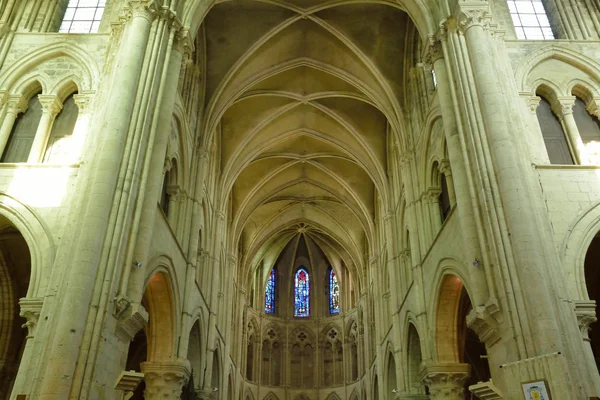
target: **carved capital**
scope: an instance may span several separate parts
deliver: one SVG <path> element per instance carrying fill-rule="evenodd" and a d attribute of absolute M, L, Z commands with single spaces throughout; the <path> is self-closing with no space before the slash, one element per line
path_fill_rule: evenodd
<path fill-rule="evenodd" d="M 450 162 L 448 159 L 444 159 L 440 161 L 439 165 L 439 169 L 446 177 L 450 177 L 452 175 Z"/>
<path fill-rule="evenodd" d="M 181 397 L 182 389 L 189 379 L 191 372 L 190 362 L 181 358 L 176 361 L 170 362 L 142 362 L 141 369 L 144 374 L 144 379 L 146 384 L 146 388 L 144 392 L 144 398 L 149 400 L 160 399 L 178 399 Z"/>
<path fill-rule="evenodd" d="M 43 298 L 22 298 L 19 300 L 20 310 L 20 316 L 26 319 L 26 322 L 22 326 L 23 328 L 27 328 L 28 332 L 27 338 L 31 338 L 34 337 L 42 307 L 43 303 Z"/>
<path fill-rule="evenodd" d="M 435 202 L 439 202 L 439 198 L 441 194 L 441 188 L 429 188 L 423 195 L 424 199 L 429 200 Z"/>
<path fill-rule="evenodd" d="M 579 328 L 584 339 L 588 338 L 588 334 L 591 329 L 589 326 L 597 321 L 596 310 L 596 303 L 593 299 L 589 301 L 575 301 L 575 312 L 577 317 Z"/>
<path fill-rule="evenodd" d="M 131 11 L 131 15 L 132 19 L 138 18 L 142 18 L 146 19 L 151 23 L 157 14 L 157 8 L 154 0 L 129 0 L 129 6 Z"/>
<path fill-rule="evenodd" d="M 451 399 L 458 398 L 462 398 L 466 381 L 470 375 L 470 364 L 438 363 L 440 364 L 431 364 L 424 366 L 420 373 L 421 381 L 429 388 L 432 398 L 447 398 Z"/>
<path fill-rule="evenodd" d="M 559 97 L 557 102 L 552 105 L 552 109 L 557 116 L 562 119 L 562 118 L 573 113 L 573 109 L 575 102 L 576 97 L 568 96 L 566 97 Z"/>
<path fill-rule="evenodd" d="M 135 336 L 148 322 L 149 318 L 149 314 L 141 304 L 137 304 L 132 306 L 128 304 L 129 311 L 129 315 L 118 323 L 116 331 L 116 336 L 121 340 L 126 343 L 130 342 Z M 122 298 L 118 300 L 124 299 Z"/>
<path fill-rule="evenodd" d="M 459 29 L 461 33 L 465 33 L 470 29 L 477 26 L 487 30 L 489 28 L 491 16 L 489 5 L 487 1 L 468 1 L 459 3 L 455 14 Z"/>
<path fill-rule="evenodd" d="M 87 113 L 92 102 L 93 96 L 93 94 L 78 94 L 73 96 L 74 101 L 78 108 L 80 114 L 81 113 L 82 114 Z"/>
<path fill-rule="evenodd" d="M 187 28 L 180 28 L 177 32 L 175 38 L 173 48 L 183 54 L 183 64 L 189 64 L 192 62 L 193 42 L 191 37 Z"/>
<path fill-rule="evenodd" d="M 527 98 L 527 103 L 529 107 L 532 114 L 536 115 L 536 111 L 540 103 L 541 99 L 539 96 L 531 96 Z"/>
<path fill-rule="evenodd" d="M 435 63 L 438 59 L 443 59 L 444 56 L 442 47 L 441 40 L 432 35 L 428 36 L 428 45 L 429 43 L 428 50 L 427 59 L 431 64 Z"/>
<path fill-rule="evenodd" d="M 52 115 L 57 115 L 61 111 L 63 106 L 62 103 L 56 95 L 38 95 L 39 100 L 41 105 L 42 111 L 44 113 Z"/>
<path fill-rule="evenodd" d="M 490 298 L 485 306 L 481 306 L 473 308 L 466 318 L 468 327 L 474 331 L 478 335 L 479 339 L 489 347 L 497 343 L 501 338 L 498 331 L 498 324 L 500 317 L 500 311 L 497 299 Z"/>
<path fill-rule="evenodd" d="M 593 98 L 589 103 L 586 108 L 587 111 L 592 115 L 600 119 L 600 98 Z"/>
<path fill-rule="evenodd" d="M 28 103 L 24 96 L 20 95 L 12 95 L 8 96 L 7 102 L 8 112 L 12 112 L 18 114 L 26 111 L 28 107 Z"/>

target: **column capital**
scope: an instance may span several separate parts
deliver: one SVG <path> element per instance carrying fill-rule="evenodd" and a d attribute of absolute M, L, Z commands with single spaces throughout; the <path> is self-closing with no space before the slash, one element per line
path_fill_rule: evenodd
<path fill-rule="evenodd" d="M 175 361 L 166 361 L 162 362 L 158 361 L 143 362 L 141 365 L 141 370 L 144 374 L 144 379 L 146 384 L 146 388 L 144 394 L 145 398 L 150 400 L 157 399 L 162 399 L 169 398 L 176 399 L 180 398 L 184 386 L 187 382 L 191 374 L 191 369 L 189 361 L 184 359 L 178 359 Z"/>
<path fill-rule="evenodd" d="M 587 106 L 586 109 L 590 114 L 600 119 L 600 98 L 592 98 L 592 99 Z"/>
<path fill-rule="evenodd" d="M 525 99 L 529 107 L 532 114 L 536 115 L 536 111 L 541 101 L 541 97 L 534 95 L 532 96 L 525 96 Z"/>
<path fill-rule="evenodd" d="M 489 4 L 487 1 L 467 1 L 465 2 L 460 2 L 456 9 L 455 16 L 460 32 L 464 33 L 472 27 L 479 26 L 487 30 L 489 28 L 491 16 Z"/>
<path fill-rule="evenodd" d="M 46 113 L 54 116 L 58 114 L 62 109 L 63 105 L 58 96 L 54 95 L 44 95 L 40 94 L 38 96 L 42 109 L 43 113 Z"/>
<path fill-rule="evenodd" d="M 28 333 L 27 337 L 32 338 L 35 334 L 35 332 L 41 311 L 43 303 L 43 298 L 22 298 L 19 300 L 20 310 L 20 316 L 26 319 L 26 322 L 21 326 L 28 329 Z"/>
<path fill-rule="evenodd" d="M 142 18 L 146 19 L 151 23 L 157 13 L 158 8 L 157 7 L 154 0 L 130 0 L 128 5 L 130 9 L 132 19 L 138 18 Z"/>
<path fill-rule="evenodd" d="M 441 41 L 439 38 L 431 34 L 428 38 L 428 44 L 427 59 L 432 65 L 438 60 L 444 57 Z"/>
<path fill-rule="evenodd" d="M 89 108 L 92 102 L 94 97 L 94 93 L 82 93 L 80 94 L 73 95 L 73 97 L 74 101 L 77 106 L 79 111 L 81 114 L 89 112 Z"/>
<path fill-rule="evenodd" d="M 6 101 L 9 111 L 17 113 L 21 113 L 26 111 L 28 107 L 28 103 L 24 96 L 20 94 L 14 94 L 8 96 Z"/>
<path fill-rule="evenodd" d="M 597 321 L 596 310 L 596 303 L 593 299 L 588 301 L 574 301 L 575 309 L 575 313 L 577 317 L 579 328 L 584 338 L 588 338 L 588 333 L 590 329 L 590 325 Z"/>
<path fill-rule="evenodd" d="M 439 163 L 439 169 L 443 174 L 447 176 L 447 177 L 452 175 L 450 162 L 449 159 L 442 159 Z"/>
<path fill-rule="evenodd" d="M 470 365 L 462 363 L 439 363 L 437 364 L 430 364 L 423 367 L 420 374 L 421 381 L 428 387 L 433 398 L 460 399 L 463 394 L 466 381 L 470 375 Z"/>
<path fill-rule="evenodd" d="M 563 96 L 557 98 L 557 101 L 552 104 L 552 109 L 555 113 L 555 114 L 561 118 L 563 118 L 567 115 L 571 115 L 573 112 L 573 107 L 575 103 L 576 97 L 572 96 Z"/>

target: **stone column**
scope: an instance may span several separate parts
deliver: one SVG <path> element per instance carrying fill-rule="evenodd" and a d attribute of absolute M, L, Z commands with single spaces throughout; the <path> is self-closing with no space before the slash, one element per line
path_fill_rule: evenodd
<path fill-rule="evenodd" d="M 12 391 L 11 399 L 18 394 L 30 394 L 30 383 L 32 379 L 32 373 L 35 369 L 36 360 L 33 356 L 33 339 L 35 335 L 43 303 L 43 298 L 22 298 L 19 300 L 20 310 L 20 316 L 27 321 L 21 326 L 27 329 L 27 336 L 16 379 Z"/>
<path fill-rule="evenodd" d="M 69 157 L 70 161 L 75 162 L 82 158 L 82 154 L 81 154 L 86 137 L 87 129 L 89 122 L 89 111 L 93 96 L 93 94 L 78 94 L 73 96 L 74 101 L 78 108 L 78 116 L 75 125 L 72 137 L 71 148 Z"/>
<path fill-rule="evenodd" d="M 442 218 L 440 206 L 440 201 L 441 189 L 437 188 L 431 188 L 427 193 L 429 200 L 429 208 L 431 215 L 431 219 L 432 237 L 433 241 L 437 235 L 440 228 L 442 224 Z"/>
<path fill-rule="evenodd" d="M 75 242 L 62 244 L 57 253 L 57 262 L 62 262 L 70 268 L 52 314 L 53 320 L 53 330 L 49 340 L 46 367 L 40 374 L 39 400 L 60 400 L 69 398 L 80 354 L 88 350 L 81 347 L 86 329 L 94 285 L 98 276 L 102 278 L 111 265 L 101 264 L 107 239 L 108 223 L 117 191 L 117 179 L 126 144 L 143 67 L 152 22 L 155 14 L 149 1 L 130 1 L 132 12 L 114 62 L 114 71 L 110 81 L 110 103 L 102 113 L 103 119 L 96 132 L 102 133 L 97 153 L 93 157 L 89 167 L 81 171 L 86 178 L 77 189 L 88 194 L 81 197 L 82 204 L 80 213 L 73 212 L 68 218 L 73 222 L 77 220 L 80 226 L 84 226 Z"/>
<path fill-rule="evenodd" d="M 28 158 L 28 163 L 40 163 L 43 159 L 47 143 L 51 133 L 53 125 L 57 115 L 61 111 L 63 106 L 62 103 L 56 95 L 40 95 L 38 96 L 42 109 L 42 114 Z"/>
<path fill-rule="evenodd" d="M 575 97 L 568 96 L 570 97 L 562 97 L 558 99 L 558 103 L 553 104 L 552 107 L 555 114 L 559 117 L 573 153 L 573 157 L 576 164 L 588 164 L 588 161 L 584 145 L 578 130 L 573 114 L 573 107 L 575 103 Z"/>
<path fill-rule="evenodd" d="M 593 351 L 591 345 L 591 341 L 589 337 L 589 332 L 593 323 L 597 322 L 596 309 L 596 303 L 593 299 L 589 301 L 575 301 L 575 311 L 583 343 L 583 350 L 588 368 L 589 374 L 590 393 L 600 393 L 600 377 Z"/>
<path fill-rule="evenodd" d="M 7 101 L 7 110 L 1 125 L 0 126 L 0 159 L 3 154 L 9 139 L 17 117 L 19 113 L 25 112 L 28 106 L 28 103 L 22 95 L 11 95 Z"/>
<path fill-rule="evenodd" d="M 431 400 L 464 400 L 464 386 L 470 375 L 470 365 L 461 363 L 454 364 L 450 363 L 446 364 L 435 364 L 427 365 L 421 372 L 421 379 L 425 385 L 429 388 Z"/>
<path fill-rule="evenodd" d="M 182 359 L 175 361 L 170 361 L 161 362 L 157 361 L 145 362 L 141 363 L 141 370 L 144 374 L 144 379 L 146 386 L 144 393 L 144 398 L 148 400 L 161 400 L 165 399 L 178 400 L 181 398 L 182 390 L 190 377 L 191 371 L 189 361 Z"/>
<path fill-rule="evenodd" d="M 543 137 L 543 134 L 540 127 L 536 111 L 540 103 L 541 97 L 528 95 L 524 99 L 531 113 L 530 116 L 531 123 L 530 124 L 531 128 L 532 128 L 527 136 L 530 148 L 529 152 L 532 158 L 532 162 L 539 164 L 550 164 L 550 162 Z"/>

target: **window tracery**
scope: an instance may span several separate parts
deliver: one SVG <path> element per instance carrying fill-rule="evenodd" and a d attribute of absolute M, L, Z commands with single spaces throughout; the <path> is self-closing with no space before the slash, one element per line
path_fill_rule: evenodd
<path fill-rule="evenodd" d="M 106 4 L 106 0 L 70 0 L 66 9 L 59 32 L 62 33 L 97 33 L 99 28 Z"/>
<path fill-rule="evenodd" d="M 275 269 L 273 268 L 270 273 L 266 284 L 265 291 L 265 313 L 269 314 L 273 314 L 275 310 L 275 278 L 276 280 L 275 273 Z"/>
<path fill-rule="evenodd" d="M 294 285 L 294 316 L 299 317 L 308 317 L 310 314 L 310 302 L 309 298 L 310 294 L 310 281 L 308 272 L 304 268 L 300 268 L 295 274 Z"/>
<path fill-rule="evenodd" d="M 340 291 L 338 282 L 336 274 L 331 266 L 329 269 L 329 294 L 330 314 L 339 314 L 340 310 Z"/>

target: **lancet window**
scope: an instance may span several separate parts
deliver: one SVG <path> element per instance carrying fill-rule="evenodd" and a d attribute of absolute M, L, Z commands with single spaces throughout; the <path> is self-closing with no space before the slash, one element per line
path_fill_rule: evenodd
<path fill-rule="evenodd" d="M 546 40 L 555 39 L 545 10 L 541 0 L 519 0 L 515 1 L 509 0 L 508 5 L 515 29 L 518 38 L 530 40 Z"/>
<path fill-rule="evenodd" d="M 333 268 L 329 267 L 329 304 L 330 314 L 338 314 L 340 311 L 340 291 L 338 282 L 336 274 Z"/>
<path fill-rule="evenodd" d="M 269 314 L 273 314 L 275 310 L 275 291 L 276 275 L 274 267 L 270 272 L 266 285 L 265 290 L 265 313 Z"/>
<path fill-rule="evenodd" d="M 62 33 L 97 33 L 99 28 L 106 4 L 106 0 L 70 0 L 66 9 L 59 32 Z"/>
<path fill-rule="evenodd" d="M 310 302 L 309 298 L 310 292 L 310 281 L 308 272 L 304 268 L 300 268 L 295 274 L 294 285 L 294 316 L 299 317 L 308 317 L 310 314 Z"/>

